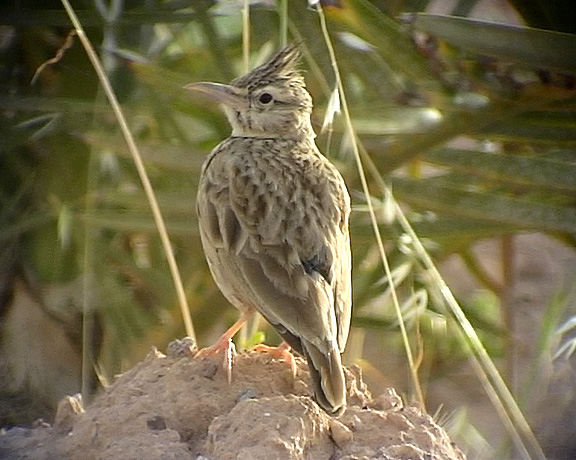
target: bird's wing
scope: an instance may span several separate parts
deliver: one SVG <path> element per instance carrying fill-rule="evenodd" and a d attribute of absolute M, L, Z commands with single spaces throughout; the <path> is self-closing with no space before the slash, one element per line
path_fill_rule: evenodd
<path fill-rule="evenodd" d="M 264 168 L 264 176 L 255 175 L 248 167 L 249 174 L 242 174 L 242 168 L 231 175 L 229 194 L 230 205 L 227 210 L 219 209 L 220 215 L 234 214 L 243 234 L 228 244 L 233 251 L 230 255 L 238 266 L 257 309 L 281 332 L 286 328 L 285 338 L 290 334 L 315 344 L 321 350 L 331 349 L 335 342 L 340 352 L 344 348 L 348 334 L 351 308 L 350 253 L 348 230 L 349 198 L 342 179 L 337 171 L 324 157 L 318 156 L 315 164 L 299 165 L 289 179 L 274 175 L 274 168 Z M 285 174 L 290 165 L 283 164 L 278 170 Z"/>
<path fill-rule="evenodd" d="M 340 236 L 337 240 L 334 250 L 335 254 L 335 258 L 339 261 L 335 268 L 334 280 L 332 284 L 332 288 L 334 293 L 334 305 L 338 332 L 337 341 L 340 352 L 342 353 L 346 345 L 350 327 L 352 306 L 352 288 L 351 273 L 352 265 L 350 244 L 350 240 L 348 230 L 348 224 L 347 219 L 345 224 L 346 230 L 341 232 Z"/>
<path fill-rule="evenodd" d="M 343 180 L 335 168 L 319 153 L 298 163 L 294 160 L 275 164 L 277 157 L 273 156 L 264 167 L 256 162 L 259 156 L 253 145 L 249 155 L 223 155 L 221 151 L 211 157 L 205 171 L 198 198 L 198 210 L 202 237 L 207 257 L 218 285 L 229 300 L 234 303 L 244 302 L 257 309 L 287 340 L 290 335 L 314 342 L 321 350 L 331 346 L 333 341 L 342 352 L 348 335 L 351 308 L 350 249 L 348 232 L 349 198 Z"/>

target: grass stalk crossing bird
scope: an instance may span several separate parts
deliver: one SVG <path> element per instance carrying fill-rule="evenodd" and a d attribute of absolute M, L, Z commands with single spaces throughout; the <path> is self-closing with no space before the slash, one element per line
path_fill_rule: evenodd
<path fill-rule="evenodd" d="M 312 100 L 306 89 L 303 76 L 297 68 L 300 53 L 294 44 L 281 50 L 268 62 L 228 85 L 204 82 L 187 85 L 187 89 L 204 93 L 222 103 L 233 133 L 211 152 L 203 166 L 197 199 L 197 208 L 202 244 L 214 279 L 225 296 L 241 313 L 240 318 L 209 351 L 216 352 L 227 349 L 230 340 L 255 310 L 259 312 L 294 350 L 305 356 L 311 373 L 317 403 L 330 414 L 341 414 L 346 406 L 346 387 L 341 358 L 348 336 L 351 311 L 351 257 L 348 225 L 350 209 L 350 198 L 343 180 L 336 168 L 317 149 L 310 120 Z"/>

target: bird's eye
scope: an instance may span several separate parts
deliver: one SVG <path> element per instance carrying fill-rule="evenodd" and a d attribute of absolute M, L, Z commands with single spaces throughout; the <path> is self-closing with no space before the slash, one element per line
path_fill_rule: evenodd
<path fill-rule="evenodd" d="M 264 104 L 268 104 L 273 100 L 273 96 L 269 93 L 265 92 L 260 95 L 258 99 L 260 103 Z"/>

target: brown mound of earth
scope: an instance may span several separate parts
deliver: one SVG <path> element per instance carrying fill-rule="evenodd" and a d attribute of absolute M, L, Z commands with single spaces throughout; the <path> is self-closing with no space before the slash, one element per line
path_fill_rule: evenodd
<path fill-rule="evenodd" d="M 235 357 L 231 384 L 221 366 L 222 356 L 194 358 L 181 341 L 179 347 L 170 347 L 168 356 L 155 352 L 121 377 L 84 410 L 76 398 L 66 398 L 61 403 L 53 426 L 41 425 L 34 428 L 14 428 L 0 434 L 0 458 L 8 460 L 160 460 L 464 460 L 464 455 L 450 440 L 447 435 L 429 416 L 413 406 L 405 406 L 393 389 L 374 399 L 363 384 L 358 367 L 347 370 L 348 408 L 340 418 L 333 418 L 324 413 L 311 398 L 311 387 L 305 362 L 297 358 L 296 378 L 287 364 L 260 353 L 243 353 Z"/>

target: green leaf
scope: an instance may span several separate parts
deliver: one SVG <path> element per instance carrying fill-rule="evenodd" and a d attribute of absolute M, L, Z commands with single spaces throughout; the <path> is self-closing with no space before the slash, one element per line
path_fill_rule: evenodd
<path fill-rule="evenodd" d="M 491 139 L 515 142 L 524 142 L 570 146 L 576 145 L 576 126 L 573 121 L 576 119 L 576 115 L 572 113 L 573 118 L 571 123 L 567 123 L 560 119 L 557 123 L 554 123 L 550 113 L 545 115 L 549 115 L 547 120 L 530 119 L 523 117 L 517 117 L 500 121 L 497 123 L 488 125 L 480 130 L 483 135 L 491 138 Z"/>
<path fill-rule="evenodd" d="M 442 120 L 442 116 L 440 112 L 433 108 L 392 107 L 378 111 L 378 116 L 362 117 L 354 117 L 352 121 L 357 135 L 382 135 L 401 134 L 424 133 L 436 127 Z"/>
<path fill-rule="evenodd" d="M 533 28 L 499 24 L 459 17 L 434 15 L 419 13 L 416 17 L 415 26 L 419 29 L 441 38 L 458 47 L 477 54 L 520 63 L 531 67 L 551 69 L 569 73 L 576 74 L 576 35 Z"/>
<path fill-rule="evenodd" d="M 346 31 L 352 31 L 365 41 L 375 46 L 375 50 L 392 69 L 426 86 L 431 82 L 436 82 L 435 78 L 431 73 L 425 58 L 418 50 L 412 41 L 410 34 L 398 23 L 381 12 L 377 7 L 367 0 L 346 0 L 341 8 L 330 8 L 326 10 L 328 19 L 337 21 L 344 26 Z"/>
<path fill-rule="evenodd" d="M 174 145 L 167 142 L 152 140 L 138 140 L 137 143 L 143 159 L 147 164 L 156 166 L 174 172 L 186 174 L 199 174 L 203 162 L 207 154 L 207 151 L 201 151 L 196 146 L 190 145 Z M 125 158 L 132 159 L 125 141 L 121 136 L 99 131 L 85 131 L 79 135 L 86 143 L 101 150 L 113 152 L 119 156 Z"/>
<path fill-rule="evenodd" d="M 86 222 L 96 228 L 109 229 L 118 231 L 137 232 L 147 232 L 155 234 L 158 230 L 151 215 L 147 215 L 130 212 L 100 210 L 84 214 L 79 216 Z M 180 235 L 189 236 L 198 233 L 197 226 L 192 222 L 190 218 L 172 218 L 166 222 L 167 231 L 172 235 Z"/>
<path fill-rule="evenodd" d="M 47 9 L 18 8 L 11 10 L 4 7 L 0 15 L 2 19 L 2 24 L 8 24 L 14 26 L 47 26 L 70 27 L 70 19 L 64 10 Z M 131 26 L 147 24 L 168 23 L 186 24 L 194 20 L 197 16 L 195 12 L 186 11 L 178 12 L 171 11 L 167 9 L 159 9 L 149 10 L 144 8 L 140 11 L 123 11 L 113 23 L 117 26 Z M 76 14 L 84 27 L 105 26 L 106 21 L 101 15 L 97 14 L 91 9 L 85 9 L 83 10 L 76 10 Z"/>
<path fill-rule="evenodd" d="M 528 156 L 510 155 L 444 148 L 427 153 L 422 157 L 425 161 L 441 165 L 448 166 L 454 170 L 461 171 L 509 183 L 534 186 L 549 191 L 576 192 L 576 162 L 570 162 L 549 159 L 538 156 Z"/>
<path fill-rule="evenodd" d="M 413 226 L 418 235 L 423 238 L 429 238 L 442 245 L 451 251 L 464 247 L 476 240 L 504 235 L 520 230 L 516 225 L 469 218 L 463 219 L 456 216 L 437 215 L 432 219 L 414 222 Z"/>
<path fill-rule="evenodd" d="M 393 181 L 393 188 L 394 194 L 405 202 L 422 208 L 452 216 L 485 220 L 516 226 L 521 228 L 547 231 L 576 232 L 576 208 L 542 202 L 531 201 L 525 198 L 510 196 L 494 192 L 473 191 L 455 188 L 442 184 L 438 184 L 433 180 L 420 180 L 398 179 Z"/>
<path fill-rule="evenodd" d="M 174 191 L 156 190 L 155 193 L 157 201 L 165 216 L 174 216 L 178 218 L 182 218 L 187 217 L 191 219 L 195 218 L 195 194 L 192 190 L 182 191 Z M 112 190 L 98 193 L 98 204 L 104 208 L 119 208 L 126 210 L 131 214 L 146 213 L 150 213 L 150 203 L 144 194 L 140 192 L 134 193 Z M 96 212 L 107 212 L 106 209 L 101 209 Z M 123 212 L 118 210 L 108 209 L 112 212 Z"/>

